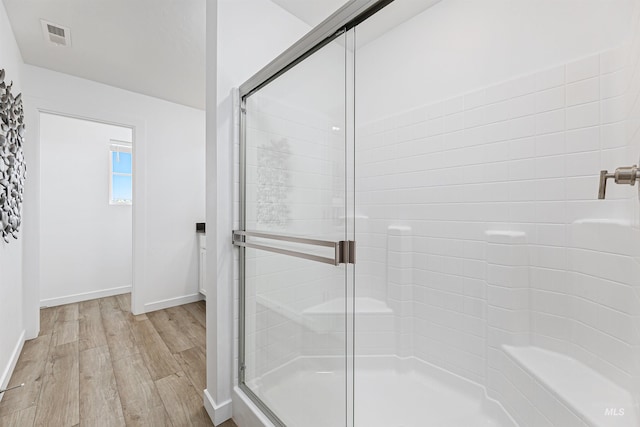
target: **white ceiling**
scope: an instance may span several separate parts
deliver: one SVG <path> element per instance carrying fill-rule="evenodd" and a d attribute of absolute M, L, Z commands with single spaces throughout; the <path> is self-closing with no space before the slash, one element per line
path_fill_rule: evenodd
<path fill-rule="evenodd" d="M 271 0 L 271 1 L 287 11 L 312 27 L 317 25 L 345 4 L 348 3 L 348 0 Z"/>
<path fill-rule="evenodd" d="M 361 48 L 367 44 L 420 14 L 441 1 L 442 0 L 396 0 L 358 26 L 356 29 L 357 37 L 357 48 Z M 402 49 L 408 47 L 398 47 Z"/>
<path fill-rule="evenodd" d="M 358 47 L 362 47 L 385 33 L 423 12 L 442 0 L 396 0 L 368 20 L 366 25 L 358 26 Z M 348 0 L 270 0 L 312 27 L 316 26 L 333 13 L 348 2 Z"/>
<path fill-rule="evenodd" d="M 57 71 L 200 109 L 205 109 L 205 62 L 206 0 L 3 0 L 24 61 L 29 64 Z M 376 24 L 363 26 L 358 38 L 360 47 L 426 9 L 439 0 L 397 0 L 374 17 Z M 270 0 L 312 27 L 321 22 L 346 3 L 348 0 Z M 71 48 L 57 47 L 46 41 L 42 32 L 41 19 L 69 28 L 71 32 Z"/>
<path fill-rule="evenodd" d="M 201 109 L 205 108 L 205 0 L 3 0 L 24 61 L 29 64 L 46 68 L 189 106 Z M 46 42 L 42 34 L 41 18 L 71 29 L 71 48 L 53 46 Z"/>

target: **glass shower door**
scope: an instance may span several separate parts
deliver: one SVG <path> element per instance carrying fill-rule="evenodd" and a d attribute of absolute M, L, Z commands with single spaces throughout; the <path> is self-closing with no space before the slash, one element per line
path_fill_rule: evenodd
<path fill-rule="evenodd" d="M 244 224 L 234 235 L 235 244 L 241 246 L 240 263 L 241 279 L 240 386 L 277 425 L 323 427 L 347 425 L 348 396 L 347 354 L 349 320 L 347 313 L 347 278 L 352 228 L 348 223 L 348 208 L 354 208 L 347 200 L 348 169 L 347 162 L 347 53 L 344 33 L 242 100 L 243 130 L 241 193 L 241 213 Z"/>

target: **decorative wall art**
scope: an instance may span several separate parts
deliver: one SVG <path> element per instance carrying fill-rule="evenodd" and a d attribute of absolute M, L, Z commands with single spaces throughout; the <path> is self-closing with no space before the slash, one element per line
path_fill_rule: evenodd
<path fill-rule="evenodd" d="M 257 185 L 257 223 L 264 224 L 283 226 L 287 224 L 289 220 L 289 210 L 287 204 L 287 196 L 290 189 L 288 163 L 290 155 L 290 148 L 287 139 L 271 140 L 269 144 L 264 144 L 259 147 L 258 154 Z"/>
<path fill-rule="evenodd" d="M 21 210 L 23 198 L 23 192 L 26 169 L 23 152 L 23 146 L 25 130 L 22 94 L 15 96 L 11 93 L 13 82 L 7 84 L 5 80 L 5 70 L 0 68 L 0 234 L 5 242 L 9 243 L 9 235 L 17 239 L 17 234 L 21 224 Z"/>

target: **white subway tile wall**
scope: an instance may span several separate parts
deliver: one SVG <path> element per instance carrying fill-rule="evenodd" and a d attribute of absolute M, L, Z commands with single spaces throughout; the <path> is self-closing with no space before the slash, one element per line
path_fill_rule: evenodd
<path fill-rule="evenodd" d="M 640 152 L 640 43 L 637 36 L 633 46 L 624 46 L 543 71 L 361 126 L 357 131 L 356 174 L 357 211 L 362 217 L 356 226 L 358 244 L 357 293 L 387 301 L 400 325 L 397 354 L 414 356 L 486 386 L 491 396 L 498 397 L 522 426 L 581 425 L 580 408 L 569 409 L 553 398 L 549 386 L 537 380 L 521 366 L 502 354 L 504 345 L 539 346 L 571 357 L 635 395 L 640 397 L 640 273 L 637 269 L 640 246 L 636 189 L 609 183 L 606 200 L 597 200 L 598 171 L 636 163 Z M 400 227 L 412 231 L 411 261 L 400 270 L 390 264 L 399 260 L 388 235 Z M 411 278 L 411 286 L 396 289 L 401 279 Z"/>

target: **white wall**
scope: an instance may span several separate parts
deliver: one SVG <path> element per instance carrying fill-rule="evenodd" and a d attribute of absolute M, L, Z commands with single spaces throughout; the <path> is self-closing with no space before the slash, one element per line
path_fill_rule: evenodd
<path fill-rule="evenodd" d="M 8 244 L 0 240 L 0 388 L 5 388 L 25 337 L 23 317 L 25 312 L 23 304 L 22 251 L 23 229 L 18 233 L 18 240 L 11 239 Z M 0 1 L 0 58 L 2 58 L 0 65 L 6 72 L 5 80 L 14 82 L 13 91 L 14 95 L 22 91 L 23 85 L 22 79 L 23 67 L 23 62 L 19 51 L 3 4 Z M 27 133 L 26 144 L 31 143 L 31 137 Z"/>
<path fill-rule="evenodd" d="M 237 205 L 233 190 L 237 190 L 237 171 L 234 179 L 234 154 L 238 148 L 234 141 L 232 88 L 237 87 L 297 40 L 309 30 L 308 26 L 268 0 L 220 0 L 207 3 L 208 58 L 207 63 L 207 221 L 208 227 L 207 268 L 208 288 L 207 295 L 216 295 L 208 299 L 207 316 L 207 390 L 205 404 L 214 422 L 218 423 L 231 416 L 231 386 L 237 372 L 237 318 L 237 282 L 234 278 L 234 250 L 230 243 L 230 234 L 237 216 Z"/>
<path fill-rule="evenodd" d="M 204 148 L 205 134 L 205 112 L 199 110 L 36 67 L 25 65 L 25 93 L 33 136 L 39 134 L 37 110 L 49 111 L 133 127 L 134 167 L 133 244 L 134 280 L 133 309 L 136 314 L 199 299 L 197 277 L 198 259 L 195 224 L 204 219 L 205 171 Z M 34 181 L 39 182 L 41 161 L 33 161 L 29 173 Z M 38 257 L 29 250 L 25 256 L 29 257 L 31 268 L 40 268 L 32 264 Z M 32 190 L 38 199 L 42 195 L 42 188 Z M 32 221 L 39 226 L 41 218 Z"/>
<path fill-rule="evenodd" d="M 41 268 L 40 301 L 42 306 L 51 306 L 130 291 L 132 280 L 132 205 L 113 205 L 109 204 L 110 164 L 110 150 L 111 140 L 132 142 L 132 129 L 123 127 L 51 114 L 42 113 L 40 117 L 41 199 Z"/>

